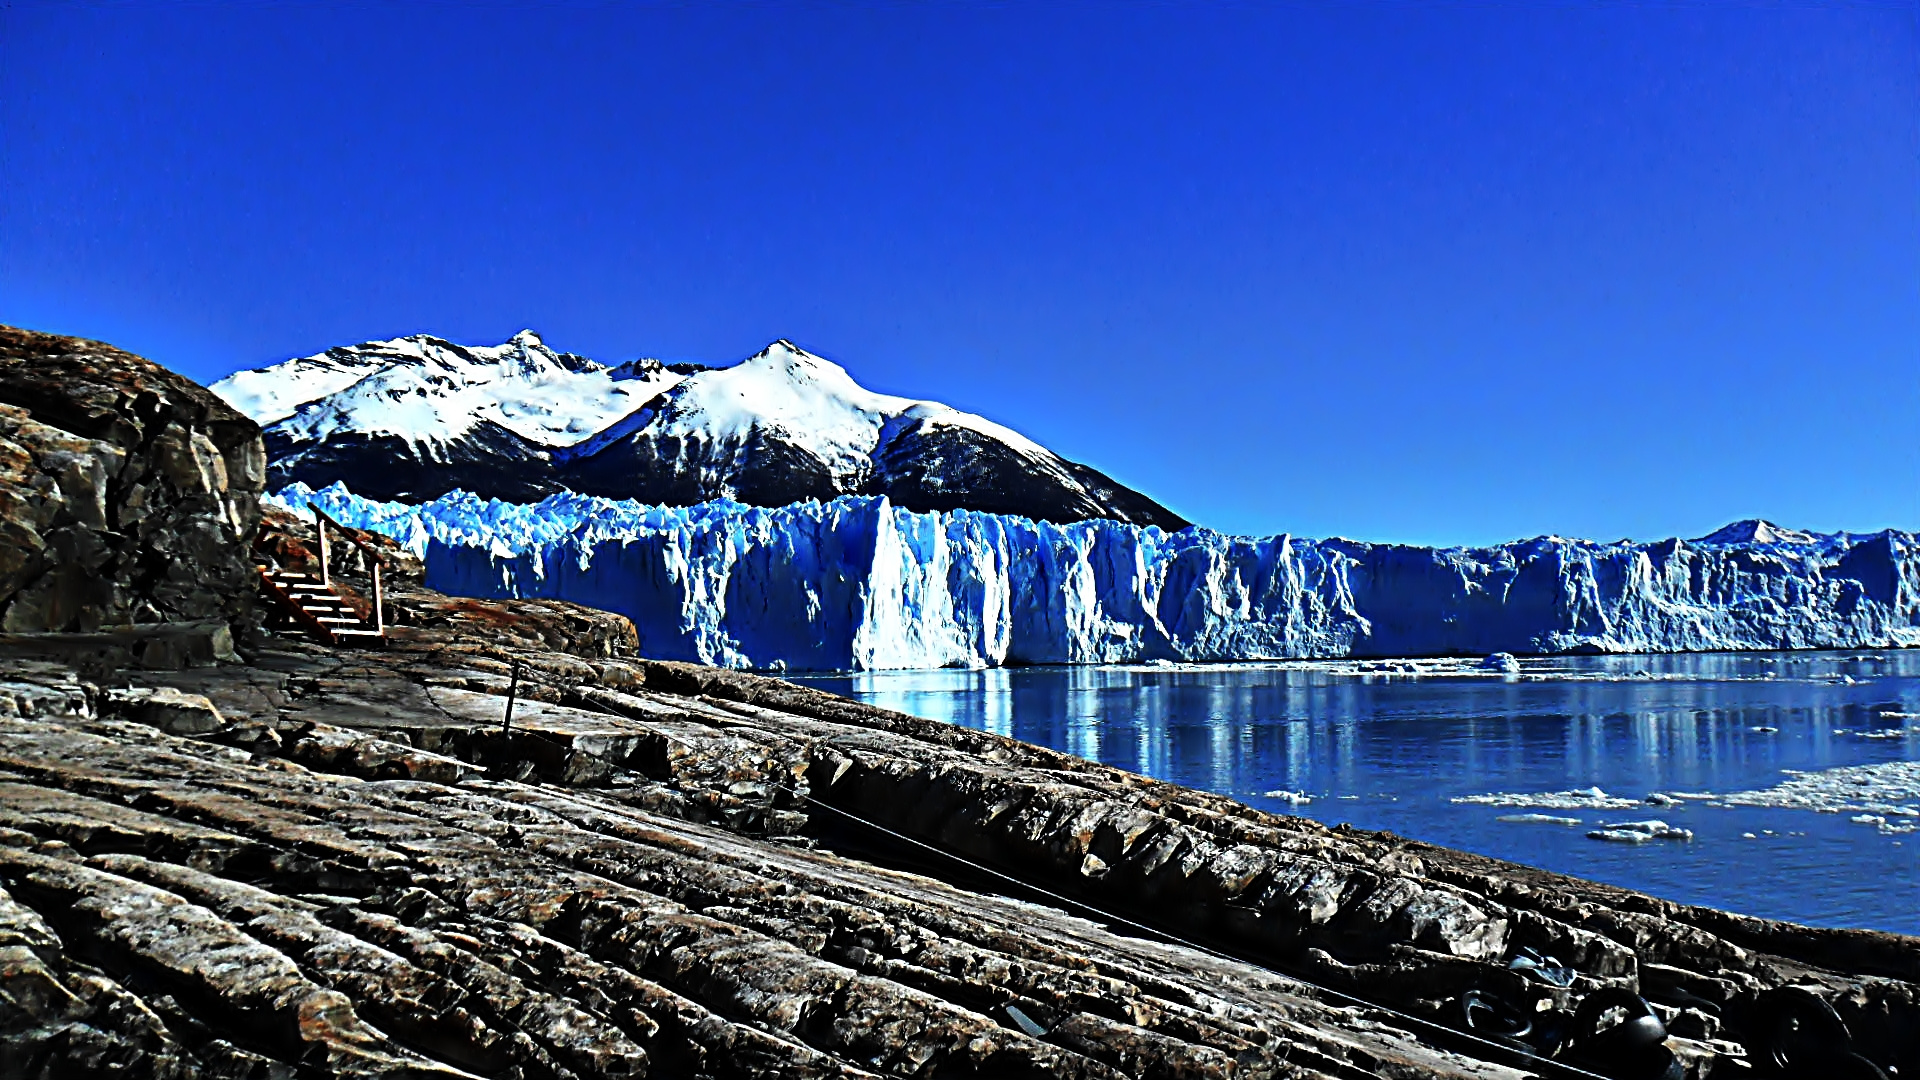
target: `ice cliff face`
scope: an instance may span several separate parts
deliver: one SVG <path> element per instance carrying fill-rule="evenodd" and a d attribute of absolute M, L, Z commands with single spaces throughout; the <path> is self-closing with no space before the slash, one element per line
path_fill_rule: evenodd
<path fill-rule="evenodd" d="M 315 502 L 342 521 L 391 535 L 426 557 L 428 586 L 464 596 L 551 596 L 624 613 L 635 622 L 644 654 L 736 667 L 826 669 L 1454 654 L 1884 647 L 1920 645 L 1920 542 L 1910 533 L 1812 535 L 1743 522 L 1698 540 L 1603 544 L 1549 537 L 1484 548 L 1439 549 L 1289 537 L 1238 538 L 1195 527 L 1175 533 L 1103 520 L 1060 525 L 970 511 L 912 513 L 879 498 L 847 498 L 768 509 L 722 501 L 678 509 L 567 494 L 529 505 L 486 501 L 458 492 L 419 507 L 363 500 L 337 485 L 317 493 L 297 484 L 277 497 L 292 509 Z"/>

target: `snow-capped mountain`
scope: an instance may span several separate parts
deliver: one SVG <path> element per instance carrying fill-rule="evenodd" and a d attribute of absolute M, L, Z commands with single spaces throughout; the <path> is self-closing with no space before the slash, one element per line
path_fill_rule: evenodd
<path fill-rule="evenodd" d="M 265 426 L 272 484 L 342 482 L 371 497 L 420 501 L 460 488 L 492 499 L 529 499 L 565 490 L 664 505 L 690 505 L 724 497 L 763 507 L 851 494 L 883 495 L 913 511 L 971 509 L 1056 521 L 1108 518 L 1177 530 L 1188 523 L 1156 503 L 1086 466 L 1061 458 L 1009 428 L 943 404 L 868 392 L 838 365 L 781 340 L 735 366 L 711 369 L 641 360 L 614 367 L 550 349 L 529 330 L 496 347 L 465 347 L 425 335 L 344 347 L 227 377 L 211 388 Z"/>

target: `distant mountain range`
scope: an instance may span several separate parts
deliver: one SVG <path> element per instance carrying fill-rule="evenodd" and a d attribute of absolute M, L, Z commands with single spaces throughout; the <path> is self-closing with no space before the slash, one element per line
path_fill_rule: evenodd
<path fill-rule="evenodd" d="M 529 330 L 500 345 L 470 348 L 424 334 L 344 347 L 223 378 L 210 388 L 264 426 L 272 488 L 298 481 L 317 488 L 339 480 L 368 498 L 421 502 L 457 489 L 508 501 L 528 501 L 564 491 L 664 505 L 691 505 L 722 498 L 765 507 L 850 494 L 884 496 L 915 511 L 968 509 L 1061 523 L 1102 518 L 1178 531 L 1189 523 L 1151 499 L 981 416 L 932 402 L 874 393 L 858 385 L 842 367 L 781 340 L 734 366 L 718 368 L 638 360 L 613 366 L 551 349 Z"/>

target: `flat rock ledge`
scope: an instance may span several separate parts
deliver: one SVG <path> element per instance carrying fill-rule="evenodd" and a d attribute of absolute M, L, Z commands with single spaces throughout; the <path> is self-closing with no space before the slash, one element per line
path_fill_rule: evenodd
<path fill-rule="evenodd" d="M 1288 818 L 1018 742 L 877 709 L 769 678 L 616 656 L 619 635 L 581 613 L 440 602 L 415 604 L 387 651 L 341 653 L 274 636 L 241 661 L 156 671 L 127 640 L 22 634 L 0 640 L 0 1076 L 15 1077 L 1045 1077 L 1524 1077 L 1522 1063 L 1424 1027 L 1467 987 L 1502 988 L 1508 957 L 1525 945 L 1561 958 L 1581 973 L 1569 995 L 1615 985 L 1643 992 L 1662 1010 L 1690 1076 L 1741 1074 L 1716 1015 L 1773 986 L 1806 985 L 1832 1001 L 1869 1055 L 1920 1076 L 1920 938 L 1793 926 L 1684 905 L 1376 833 Z M 949 854 L 1012 874 L 1044 895 L 950 860 Z"/>

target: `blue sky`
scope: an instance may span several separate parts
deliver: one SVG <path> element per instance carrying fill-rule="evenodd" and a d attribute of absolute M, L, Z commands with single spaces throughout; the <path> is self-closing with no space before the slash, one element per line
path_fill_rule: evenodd
<path fill-rule="evenodd" d="M 1480 543 L 1551 532 L 1605 539 L 1697 534 L 1744 515 L 1822 530 L 1920 526 L 1920 4 L 1759 2 L 897 3 L 247 5 L 15 3 L 0 8 L 0 321 L 111 340 L 202 380 L 344 343 L 422 331 L 482 344 L 532 326 L 557 347 L 598 357 L 736 360 L 781 336 L 841 362 L 867 385 L 981 411 L 1218 529 L 1433 543 Z"/>

